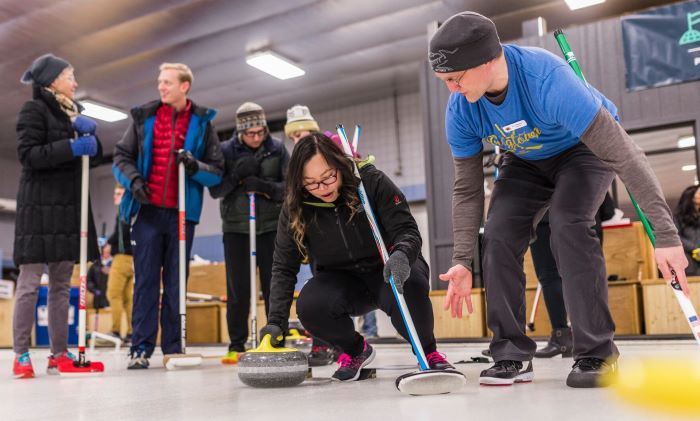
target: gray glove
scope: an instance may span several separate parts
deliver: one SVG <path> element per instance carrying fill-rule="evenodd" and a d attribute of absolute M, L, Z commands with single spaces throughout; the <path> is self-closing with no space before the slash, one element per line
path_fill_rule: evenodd
<path fill-rule="evenodd" d="M 403 294 L 403 287 L 410 274 L 411 268 L 408 258 L 404 252 L 398 250 L 391 254 L 383 270 L 383 274 L 385 282 L 390 283 L 389 278 L 393 275 L 394 283 L 398 292 Z"/>

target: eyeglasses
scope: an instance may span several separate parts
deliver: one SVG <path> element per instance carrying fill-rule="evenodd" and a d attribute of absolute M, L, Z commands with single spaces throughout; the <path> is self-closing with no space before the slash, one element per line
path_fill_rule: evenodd
<path fill-rule="evenodd" d="M 465 70 L 460 74 L 458 78 L 450 78 L 444 79 L 445 83 L 451 83 L 461 88 L 461 80 L 468 69 L 466 70 Z"/>
<path fill-rule="evenodd" d="M 259 137 L 265 137 L 266 133 L 266 129 L 264 128 L 256 131 L 250 131 L 248 130 L 243 132 L 244 135 L 252 138 Z"/>
<path fill-rule="evenodd" d="M 309 183 L 302 186 L 308 191 L 314 191 L 320 188 L 321 184 L 325 186 L 329 186 L 334 183 L 337 179 L 337 175 L 338 169 L 333 169 L 330 175 L 322 179 L 318 182 Z"/>

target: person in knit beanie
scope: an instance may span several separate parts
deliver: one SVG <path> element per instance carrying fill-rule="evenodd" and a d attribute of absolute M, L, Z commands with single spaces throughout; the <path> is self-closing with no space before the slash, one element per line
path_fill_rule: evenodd
<path fill-rule="evenodd" d="M 82 108 L 74 97 L 78 85 L 73 68 L 68 61 L 52 54 L 45 54 L 35 59 L 21 77 L 20 82 L 32 86 L 32 97 L 24 103 L 18 114 L 16 127 L 17 153 L 22 169 L 18 187 L 13 252 L 14 264 L 20 269 L 15 298 L 13 321 L 13 348 L 15 355 L 12 374 L 16 378 L 31 378 L 35 375 L 30 356 L 31 334 L 35 321 L 37 298 L 41 277 L 47 265 L 50 279 L 48 297 L 49 305 L 48 320 L 51 354 L 48 359 L 47 374 L 57 374 L 59 364 L 76 359 L 68 350 L 68 326 L 66 322 L 69 312 L 70 280 L 74 264 L 80 257 L 80 219 L 82 156 L 89 156 L 91 165 L 98 166 L 102 153 L 101 144 L 96 134 L 97 124 L 91 119 L 80 114 Z M 92 212 L 88 214 L 88 260 L 98 259 L 97 237 Z"/>
<path fill-rule="evenodd" d="M 287 110 L 287 122 L 284 129 L 286 135 L 295 145 L 304 137 L 314 133 L 322 133 L 319 125 L 312 115 L 307 106 L 297 104 Z M 330 138 L 341 150 L 343 149 L 340 137 L 336 134 L 329 131 L 324 131 L 323 134 Z M 360 155 L 354 150 L 354 158 L 360 158 Z"/>
<path fill-rule="evenodd" d="M 577 388 L 601 387 L 606 383 L 599 381 L 616 370 L 619 352 L 614 342 L 615 326 L 608 305 L 608 288 L 604 257 L 600 243 L 594 234 L 595 216 L 615 175 L 619 175 L 646 213 L 656 236 L 656 260 L 665 279 L 670 282 L 673 269 L 685 294 L 689 292 L 684 270 L 688 263 L 658 180 L 643 152 L 619 124 L 616 106 L 595 88 L 579 79 L 564 60 L 544 49 L 500 43 L 495 23 L 479 13 L 467 11 L 452 16 L 443 23 L 430 40 L 428 57 L 435 76 L 445 83 L 450 92 L 445 115 L 446 136 L 452 153 L 455 170 L 453 209 L 454 244 L 451 268 L 438 277 L 447 284 L 446 309 L 455 317 L 461 317 L 464 302 L 471 312 L 472 263 L 484 206 L 483 150 L 485 142 L 505 152 L 491 197 L 481 253 L 483 280 L 490 290 L 486 293 L 487 324 L 494 334 L 490 344 L 490 352 L 496 364 L 480 374 L 480 384 L 507 385 L 532 381 L 534 377 L 531 361 L 536 351 L 536 343 L 525 334 L 523 256 L 532 240 L 531 233 L 547 209 L 556 266 L 562 276 L 564 297 L 573 333 L 573 355 L 575 363 L 566 380 L 567 386 Z"/>
<path fill-rule="evenodd" d="M 261 290 L 267 312 L 269 304 L 269 287 L 272 274 L 272 260 L 279 217 L 284 198 L 286 170 L 290 157 L 282 141 L 273 137 L 269 131 L 264 110 L 260 105 L 252 102 L 245 102 L 238 107 L 235 118 L 236 125 L 233 137 L 221 144 L 225 162 L 225 172 L 221 184 L 211 189 L 212 197 L 221 199 L 220 203 L 227 282 L 227 307 L 226 318 L 230 342 L 228 351 L 220 361 L 224 364 L 236 364 L 240 355 L 246 351 L 245 347 L 249 332 L 248 319 L 250 310 L 250 283 L 249 194 L 254 193 L 256 217 L 256 263 L 260 273 Z"/>

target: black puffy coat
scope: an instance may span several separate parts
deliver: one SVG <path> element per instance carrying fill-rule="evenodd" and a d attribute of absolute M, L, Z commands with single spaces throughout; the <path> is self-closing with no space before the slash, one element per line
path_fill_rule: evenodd
<path fill-rule="evenodd" d="M 33 99 L 24 104 L 19 113 L 17 124 L 18 154 L 22 169 L 17 196 L 14 248 L 14 265 L 67 261 L 79 261 L 81 176 L 81 159 L 73 156 L 69 141 L 76 136 L 68 116 L 63 112 L 54 96 L 42 88 L 34 87 Z M 88 219 L 88 261 L 99 258 L 96 232 L 91 210 Z M 102 155 L 102 149 L 98 139 L 98 154 L 90 160 L 92 166 L 98 165 Z"/>
<path fill-rule="evenodd" d="M 225 172 L 222 182 L 218 185 L 209 189 L 213 198 L 223 198 L 220 202 L 220 211 L 222 222 L 222 232 L 229 233 L 249 234 L 249 198 L 237 173 L 239 166 L 244 159 L 254 156 L 259 165 L 259 172 L 254 175 L 269 183 L 271 190 L 271 195 L 257 194 L 255 206 L 256 216 L 256 231 L 257 235 L 276 231 L 284 197 L 286 174 L 290 156 L 281 140 L 274 138 L 269 134 L 257 150 L 252 150 L 238 139 L 238 135 L 234 132 L 233 137 L 220 145 L 225 159 Z"/>

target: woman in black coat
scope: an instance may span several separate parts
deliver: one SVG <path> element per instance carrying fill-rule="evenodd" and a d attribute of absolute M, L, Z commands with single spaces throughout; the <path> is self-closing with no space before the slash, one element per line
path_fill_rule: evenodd
<path fill-rule="evenodd" d="M 13 325 L 15 359 L 13 373 L 16 378 L 29 378 L 34 376 L 28 350 L 41 275 L 47 264 L 49 277 L 48 313 L 49 335 L 52 354 L 49 358 L 47 373 L 55 373 L 60 362 L 73 357 L 67 350 L 68 318 L 71 276 L 74 264 L 79 258 L 81 156 L 88 155 L 95 166 L 101 157 L 101 147 L 95 135 L 96 123 L 78 113 L 83 109 L 73 98 L 77 85 L 72 67 L 63 59 L 47 54 L 36 59 L 20 80 L 24 83 L 32 85 L 33 97 L 22 106 L 17 121 L 18 154 L 22 169 L 17 197 L 17 209 L 14 246 L 14 261 L 20 270 L 17 286 Z M 96 259 L 98 255 L 94 224 L 90 211 L 89 224 L 88 259 Z"/>
<path fill-rule="evenodd" d="M 434 322 L 432 306 L 429 297 L 428 267 L 420 252 L 422 242 L 418 228 L 403 194 L 386 175 L 371 165 L 362 166 L 360 173 L 390 255 L 386 267 L 382 262 L 366 215 L 357 194 L 359 180 L 354 175 L 352 162 L 331 139 L 321 133 L 314 133 L 301 139 L 295 146 L 290 162 L 287 177 L 286 197 L 279 221 L 274 252 L 268 325 L 261 330 L 260 338 L 270 333 L 273 345 L 279 344 L 281 335 L 286 329 L 300 262 L 307 257 L 315 266 L 314 277 L 306 283 L 299 295 L 296 308 L 301 323 L 311 334 L 344 351 L 338 360 L 340 366 L 332 378 L 338 381 L 358 380 L 361 369 L 372 361 L 375 354 L 373 349 L 355 329 L 351 317 L 379 309 L 385 312 L 400 335 L 407 339 L 407 332 L 388 281 L 390 273 L 393 277 L 396 287 L 404 296 L 430 369 L 449 369 L 453 368 L 437 350 L 433 332 Z"/>

